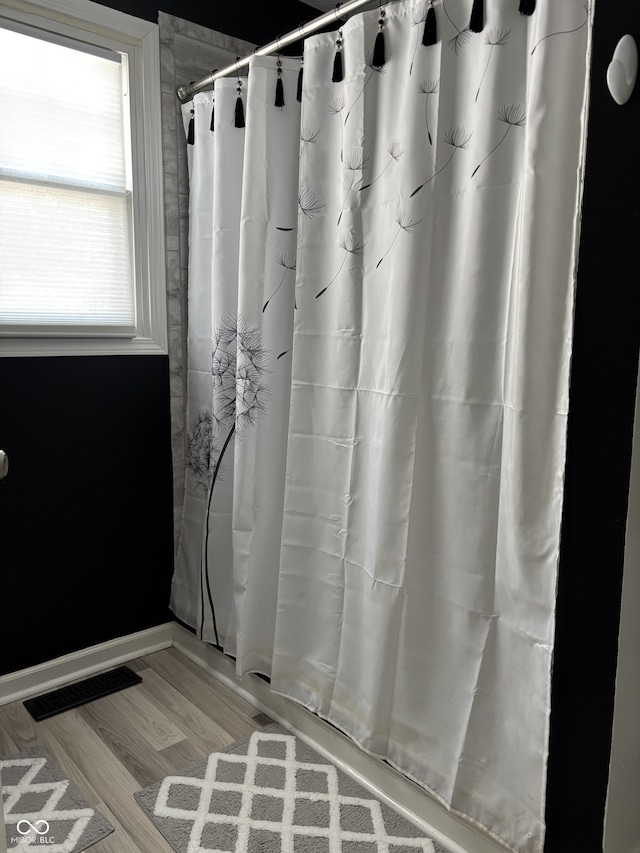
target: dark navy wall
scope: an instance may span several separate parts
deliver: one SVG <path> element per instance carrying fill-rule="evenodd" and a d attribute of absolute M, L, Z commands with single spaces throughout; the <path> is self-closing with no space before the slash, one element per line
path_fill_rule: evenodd
<path fill-rule="evenodd" d="M 0 675 L 171 620 L 168 598 L 172 567 L 172 487 L 167 356 L 98 356 L 94 357 L 0 358 L 0 446 L 7 451 L 11 463 L 8 477 L 0 483 L 0 526 L 2 546 L 0 577 Z"/>
<path fill-rule="evenodd" d="M 640 96 L 638 91 L 623 108 L 615 104 L 606 87 L 606 71 L 619 37 L 628 32 L 640 38 L 640 7 L 621 0 L 595 3 L 591 95 L 582 228 L 579 259 L 571 380 L 565 500 L 559 576 L 556 640 L 553 675 L 550 753 L 548 777 L 546 853 L 601 853 L 611 737 L 625 535 L 640 331 L 637 293 L 640 279 L 636 254 L 640 233 L 640 169 L 635 141 L 640 130 Z"/>

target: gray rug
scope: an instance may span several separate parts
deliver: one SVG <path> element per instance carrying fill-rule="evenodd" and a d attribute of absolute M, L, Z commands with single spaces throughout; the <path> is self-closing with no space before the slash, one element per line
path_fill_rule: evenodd
<path fill-rule="evenodd" d="M 9 758 L 0 758 L 0 775 L 4 805 L 7 851 L 21 851 L 36 849 L 53 853 L 80 853 L 113 832 L 113 828 L 107 820 L 90 806 L 74 784 L 65 775 L 56 763 L 41 748 L 32 748 Z"/>
<path fill-rule="evenodd" d="M 273 724 L 201 761 L 179 775 L 170 776 L 136 794 L 135 799 L 176 852 L 201 851 L 229 851 L 233 853 L 412 853 L 446 853 L 443 848 L 427 837 L 414 825 L 380 801 L 282 727 Z"/>

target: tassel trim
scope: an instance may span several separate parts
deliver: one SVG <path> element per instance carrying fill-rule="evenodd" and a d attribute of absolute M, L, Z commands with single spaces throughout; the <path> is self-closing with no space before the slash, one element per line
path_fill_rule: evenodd
<path fill-rule="evenodd" d="M 469 31 L 476 33 L 480 33 L 484 28 L 484 0 L 473 0 L 473 4 L 471 14 L 469 25 Z"/>
<path fill-rule="evenodd" d="M 187 144 L 194 145 L 195 139 L 195 132 L 194 111 L 193 107 L 190 112 L 190 119 L 188 127 L 187 140 Z"/>
<path fill-rule="evenodd" d="M 336 83 L 342 81 L 344 77 L 342 49 L 343 42 L 342 39 L 342 31 L 340 30 L 338 34 L 338 37 L 335 43 L 336 47 L 336 53 L 334 59 L 332 82 Z"/>
<path fill-rule="evenodd" d="M 236 128 L 244 128 L 245 124 L 244 107 L 241 95 L 242 82 L 239 78 L 237 86 L 237 98 L 235 108 L 235 116 L 234 123 Z"/>
<path fill-rule="evenodd" d="M 303 81 L 303 60 L 301 60 L 301 64 L 298 75 L 296 101 L 301 102 L 302 101 Z"/>
<path fill-rule="evenodd" d="M 280 108 L 284 107 L 285 103 L 284 98 L 284 91 L 282 79 L 281 77 L 282 73 L 282 63 L 280 59 L 278 59 L 277 64 L 277 77 L 275 97 L 275 106 Z"/>
<path fill-rule="evenodd" d="M 425 46 L 430 46 L 436 44 L 438 40 L 437 35 L 437 24 L 434 6 L 432 0 L 430 0 L 423 34 L 422 44 Z"/>
<path fill-rule="evenodd" d="M 215 115 L 215 81 L 214 86 L 212 90 L 213 99 L 212 100 L 212 105 L 210 125 L 210 131 L 214 133 L 215 127 L 215 121 L 214 123 Z M 218 69 L 216 68 L 212 70 L 212 76 L 215 75 Z"/>
<path fill-rule="evenodd" d="M 378 22 L 378 32 L 375 41 L 373 54 L 371 62 L 372 67 L 376 68 L 380 68 L 385 65 L 386 59 L 384 33 L 384 23 L 385 11 L 381 6 L 380 11 L 380 16 Z"/>

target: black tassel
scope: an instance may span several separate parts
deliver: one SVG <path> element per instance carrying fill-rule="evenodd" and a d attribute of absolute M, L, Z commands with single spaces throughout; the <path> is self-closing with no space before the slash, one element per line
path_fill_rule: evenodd
<path fill-rule="evenodd" d="M 191 115 L 188 127 L 187 144 L 194 145 L 195 137 L 194 109 L 192 107 L 191 111 Z"/>
<path fill-rule="evenodd" d="M 532 15 L 536 8 L 536 0 L 520 0 L 519 8 L 520 14 L 528 16 Z"/>
<path fill-rule="evenodd" d="M 296 98 L 298 102 L 302 101 L 303 77 L 303 64 L 301 60 L 301 65 L 299 71 L 297 85 L 297 91 Z"/>
<path fill-rule="evenodd" d="M 342 54 L 341 50 L 338 50 L 335 55 L 333 68 L 332 83 L 341 82 L 343 79 L 343 67 Z"/>
<path fill-rule="evenodd" d="M 384 18 L 385 14 L 384 10 L 380 7 L 380 17 L 378 21 L 378 33 L 375 41 L 373 54 L 371 62 L 372 67 L 376 68 L 380 68 L 384 66 L 386 62 L 384 34 Z"/>
<path fill-rule="evenodd" d="M 432 1 L 429 5 L 426 18 L 422 42 L 423 46 L 430 46 L 437 43 L 437 25 L 435 11 Z"/>
<path fill-rule="evenodd" d="M 245 123 L 244 108 L 243 103 L 240 92 L 240 88 L 237 89 L 238 94 L 236 102 L 235 111 L 235 128 L 245 128 Z"/>
<path fill-rule="evenodd" d="M 214 130 L 214 125 L 215 107 L 215 103 L 213 103 L 212 108 L 211 114 L 210 129 L 212 133 Z"/>
<path fill-rule="evenodd" d="M 284 92 L 283 85 L 281 77 L 282 71 L 282 62 L 278 57 L 277 66 L 277 78 L 275 100 L 275 107 L 284 107 L 285 103 L 284 98 Z"/>
<path fill-rule="evenodd" d="M 241 95 L 242 87 L 242 81 L 238 76 L 236 89 L 237 97 L 235 108 L 235 119 L 234 123 L 236 128 L 244 128 L 245 124 L 244 107 Z M 237 61 L 239 61 L 241 57 L 237 56 Z"/>
<path fill-rule="evenodd" d="M 484 28 L 484 0 L 473 0 L 473 5 L 469 25 L 469 29 L 471 32 L 480 33 Z"/>
<path fill-rule="evenodd" d="M 336 43 L 336 52 L 334 60 L 332 79 L 332 82 L 336 83 L 342 81 L 344 76 L 343 68 L 342 47 L 342 31 L 340 31 Z"/>

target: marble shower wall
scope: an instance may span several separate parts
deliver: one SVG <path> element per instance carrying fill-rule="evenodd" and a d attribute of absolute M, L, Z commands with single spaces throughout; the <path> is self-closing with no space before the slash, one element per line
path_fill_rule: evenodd
<path fill-rule="evenodd" d="M 188 221 L 189 195 L 186 146 L 180 103 L 176 93 L 178 87 L 187 82 L 203 78 L 213 70 L 231 64 L 235 59 L 253 51 L 253 45 L 160 11 L 158 16 L 160 44 L 162 106 L 162 128 L 165 222 L 167 300 L 170 378 L 174 496 L 174 543 L 177 548 L 181 521 L 185 474 L 185 412 L 187 387 L 188 251 Z"/>

